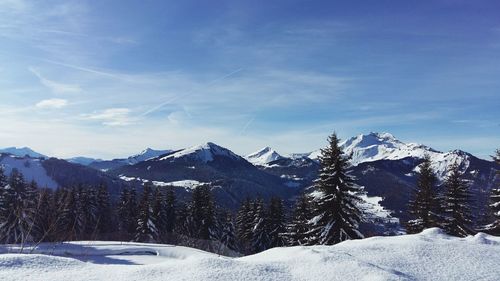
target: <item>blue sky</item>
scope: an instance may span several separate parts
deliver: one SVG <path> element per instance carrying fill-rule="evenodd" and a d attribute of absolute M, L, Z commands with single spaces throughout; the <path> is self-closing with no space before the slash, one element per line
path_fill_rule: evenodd
<path fill-rule="evenodd" d="M 310 151 L 324 146 L 327 135 L 335 130 L 343 138 L 372 131 L 387 131 L 404 141 L 423 143 L 440 150 L 463 149 L 484 158 L 500 146 L 500 3 L 496 1 L 437 0 L 433 1 L 82 1 L 43 1 L 3 0 L 0 4 L 0 146 L 29 146 L 42 153 L 62 157 L 81 155 L 109 158 L 128 155 L 146 148 L 180 148 L 209 141 L 215 142 L 242 154 L 250 153 L 264 146 L 270 146 L 283 153 Z"/>

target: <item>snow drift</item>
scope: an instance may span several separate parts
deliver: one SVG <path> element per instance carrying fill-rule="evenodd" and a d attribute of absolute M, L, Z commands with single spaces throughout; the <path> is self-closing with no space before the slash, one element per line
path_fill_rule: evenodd
<path fill-rule="evenodd" d="M 137 280 L 317 280 L 499 280 L 500 238 L 486 235 L 482 233 L 464 238 L 456 238 L 445 235 L 438 229 L 429 229 L 419 234 L 390 237 L 376 237 L 360 240 L 343 242 L 334 246 L 322 246 L 275 248 L 255 255 L 239 258 L 229 258 L 189 248 L 163 245 L 111 242 L 76 242 L 60 244 L 45 244 L 35 249 L 32 254 L 16 254 L 7 252 L 19 251 L 19 247 L 3 246 L 0 251 L 6 253 L 0 255 L 0 280 Z"/>

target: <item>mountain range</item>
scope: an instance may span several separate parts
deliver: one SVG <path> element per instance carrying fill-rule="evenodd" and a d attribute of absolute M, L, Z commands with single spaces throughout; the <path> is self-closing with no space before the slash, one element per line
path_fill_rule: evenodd
<path fill-rule="evenodd" d="M 180 150 L 155 150 L 149 148 L 136 155 L 121 159 L 103 160 L 81 157 L 66 159 L 51 158 L 27 148 L 8 148 L 0 151 L 0 163 L 8 174 L 15 167 L 22 172 L 27 180 L 36 180 L 40 186 L 54 188 L 79 184 L 95 185 L 103 182 L 110 186 L 113 194 L 117 195 L 124 186 L 134 185 L 138 187 L 146 183 L 160 187 L 173 186 L 180 200 L 188 199 L 191 189 L 202 184 L 210 184 L 214 195 L 220 205 L 234 209 L 246 198 L 260 197 L 267 198 L 274 196 L 282 198 L 291 205 L 296 196 L 304 192 L 310 192 L 309 188 L 318 174 L 320 150 L 304 153 L 282 155 L 268 146 L 244 157 L 213 143 L 208 143 Z M 371 133 L 360 135 L 347 139 L 340 144 L 344 152 L 351 157 L 352 173 L 357 179 L 357 183 L 364 187 L 365 208 L 372 216 L 374 220 L 378 220 L 383 229 L 390 223 L 396 223 L 400 220 L 406 220 L 406 206 L 415 186 L 419 166 L 425 154 L 430 156 L 440 183 L 444 180 L 449 165 L 457 163 L 469 184 L 476 200 L 480 203 L 485 203 L 490 190 L 496 181 L 495 171 L 500 169 L 494 162 L 480 159 L 466 152 L 458 150 L 441 152 L 424 145 L 413 143 L 404 143 L 388 133 Z"/>

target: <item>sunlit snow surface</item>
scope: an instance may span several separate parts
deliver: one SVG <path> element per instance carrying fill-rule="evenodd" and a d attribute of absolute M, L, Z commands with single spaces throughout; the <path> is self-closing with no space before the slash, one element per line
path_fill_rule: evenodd
<path fill-rule="evenodd" d="M 42 160 L 37 158 L 24 157 L 20 157 L 9 155 L 0 155 L 0 165 L 8 176 L 11 173 L 12 169 L 16 169 L 23 174 L 25 180 L 29 182 L 35 179 L 40 187 L 46 187 L 54 189 L 59 186 L 47 173 L 45 169 L 42 165 Z"/>
<path fill-rule="evenodd" d="M 189 248 L 163 245 L 110 242 L 79 242 L 59 244 L 44 244 L 33 252 L 53 255 L 31 254 L 0 254 L 0 280 L 78 281 L 82 280 L 146 280 L 150 281 L 163 280 L 324 280 L 500 280 L 500 268 L 498 264 L 500 257 L 500 238 L 481 234 L 464 238 L 455 238 L 443 234 L 437 229 L 429 229 L 420 234 L 389 237 L 378 237 L 346 242 L 333 246 L 321 246 L 278 248 L 272 249 L 259 254 L 240 258 L 229 258 Z M 19 247 L 0 246 L 0 252 L 19 251 Z"/>

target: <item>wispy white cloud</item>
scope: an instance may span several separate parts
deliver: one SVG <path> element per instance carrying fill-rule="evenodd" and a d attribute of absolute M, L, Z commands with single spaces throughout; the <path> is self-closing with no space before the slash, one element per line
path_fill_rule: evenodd
<path fill-rule="evenodd" d="M 82 91 L 81 87 L 79 85 L 62 83 L 47 79 L 36 69 L 33 67 L 28 67 L 29 71 L 31 72 L 39 79 L 40 83 L 49 89 L 54 93 L 59 94 L 74 93 L 78 93 Z"/>
<path fill-rule="evenodd" d="M 67 106 L 68 102 L 67 100 L 63 99 L 53 98 L 55 99 L 49 99 L 43 100 L 39 102 L 35 105 L 37 108 L 44 109 L 59 109 L 64 107 Z"/>
<path fill-rule="evenodd" d="M 92 120 L 96 120 L 102 122 L 103 125 L 112 126 L 125 126 L 134 123 L 134 119 L 130 116 L 131 110 L 127 108 L 109 108 L 102 111 L 89 114 L 83 114 L 82 117 L 83 119 Z"/>

